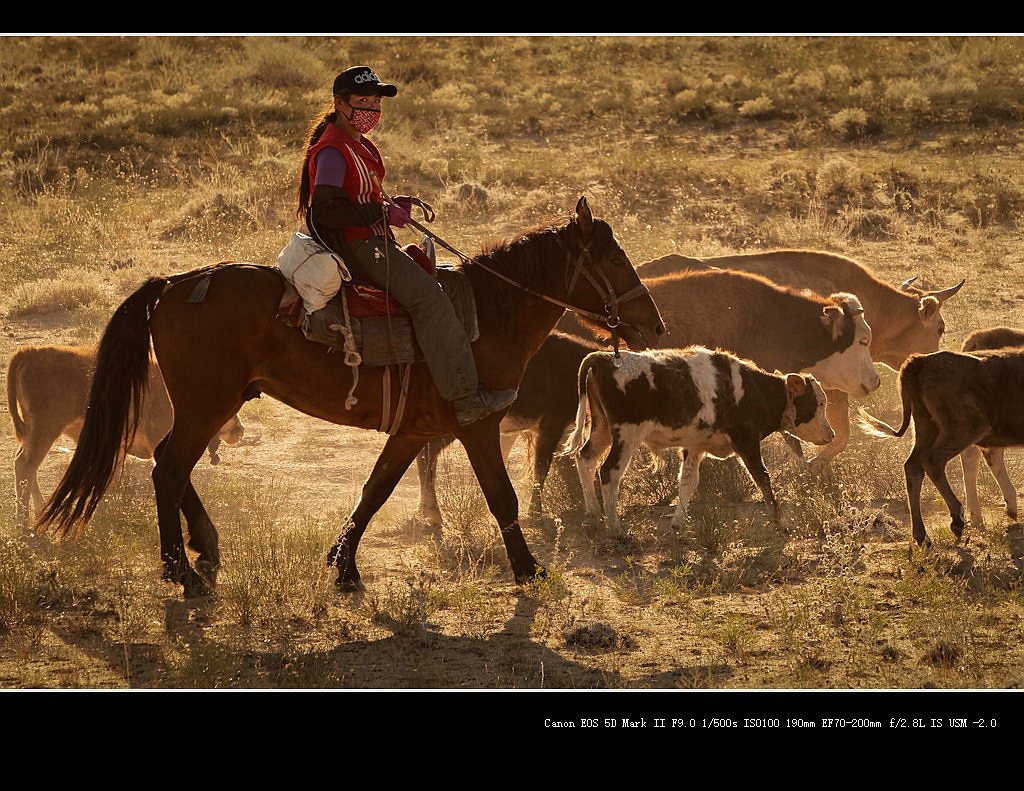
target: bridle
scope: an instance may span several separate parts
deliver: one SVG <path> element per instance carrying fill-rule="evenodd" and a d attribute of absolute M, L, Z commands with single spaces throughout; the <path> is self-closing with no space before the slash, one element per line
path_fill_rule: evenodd
<path fill-rule="evenodd" d="M 477 260 L 462 256 L 463 262 L 470 262 L 492 275 L 534 296 L 597 322 L 603 322 L 614 334 L 617 327 L 622 325 L 619 309 L 620 305 L 633 299 L 649 294 L 648 288 L 642 282 L 622 295 L 618 294 L 604 272 L 596 270 L 601 282 L 584 266 L 585 262 L 594 263 L 588 243 L 580 251 L 576 257 L 566 254 L 575 269 L 567 289 L 567 294 L 572 294 L 580 275 L 587 279 L 604 302 L 604 314 L 593 312 L 533 289 Z"/>
<path fill-rule="evenodd" d="M 583 264 L 593 261 L 589 243 L 585 243 L 577 256 L 567 253 L 568 260 L 572 263 L 574 269 L 566 294 L 572 294 L 580 275 L 587 279 L 602 299 L 605 313 L 601 314 L 581 308 L 531 288 L 516 280 L 463 253 L 439 237 L 423 225 L 410 218 L 408 223 L 428 236 L 438 244 L 456 255 L 465 263 L 471 263 L 475 266 L 529 294 L 608 327 L 611 333 L 616 356 L 618 356 L 619 327 L 624 325 L 619 312 L 620 305 L 650 293 L 643 281 L 623 294 L 618 294 L 607 275 L 599 269 L 594 269 L 600 280 Z M 434 217 L 432 207 L 413 197 L 412 202 L 423 208 L 425 219 Z M 382 195 L 388 202 L 392 202 L 388 195 L 382 191 Z"/>
<path fill-rule="evenodd" d="M 592 265 L 594 261 L 590 249 L 590 242 L 583 245 L 578 256 L 570 259 L 574 267 L 574 271 L 567 288 L 567 294 L 572 294 L 581 274 L 587 280 L 602 299 L 605 313 L 601 315 L 572 305 L 563 305 L 567 309 L 596 322 L 603 322 L 611 332 L 616 355 L 618 357 L 618 342 L 619 338 L 618 327 L 623 324 L 619 311 L 620 305 L 640 297 L 649 296 L 649 290 L 642 281 L 621 295 L 617 293 L 612 283 L 604 271 L 595 267 L 589 268 L 584 265 L 588 260 Z M 557 303 L 557 300 L 541 295 L 544 298 Z"/>

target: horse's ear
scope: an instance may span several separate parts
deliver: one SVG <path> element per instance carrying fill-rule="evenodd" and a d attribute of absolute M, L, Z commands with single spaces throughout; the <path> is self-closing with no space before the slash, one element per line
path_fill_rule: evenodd
<path fill-rule="evenodd" d="M 591 233 L 593 229 L 593 217 L 585 196 L 583 196 L 578 201 L 575 212 L 575 220 L 582 233 L 586 235 Z"/>

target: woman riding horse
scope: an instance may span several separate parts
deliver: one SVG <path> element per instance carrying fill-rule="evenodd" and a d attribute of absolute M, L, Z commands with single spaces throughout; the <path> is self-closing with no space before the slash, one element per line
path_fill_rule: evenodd
<path fill-rule="evenodd" d="M 430 274 L 398 247 L 388 226 L 403 227 L 410 217 L 410 198 L 396 196 L 385 209 L 381 185 L 386 171 L 378 148 L 365 136 L 380 121 L 382 98 L 396 96 L 396 86 L 382 83 L 369 67 L 357 66 L 340 73 L 333 83 L 333 110 L 318 120 L 310 134 L 301 174 L 298 213 L 312 235 L 342 258 L 355 278 L 364 280 L 388 291 L 410 316 L 413 329 L 433 379 L 443 398 L 452 402 L 460 425 L 467 425 L 487 415 L 509 407 L 516 397 L 516 390 L 489 391 L 480 386 L 470 342 L 449 298 Z"/>

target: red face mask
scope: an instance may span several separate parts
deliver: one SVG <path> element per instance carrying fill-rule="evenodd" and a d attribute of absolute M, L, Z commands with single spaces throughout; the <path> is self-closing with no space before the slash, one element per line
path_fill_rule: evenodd
<path fill-rule="evenodd" d="M 359 108 L 349 106 L 352 110 L 352 114 L 348 119 L 356 130 L 364 134 L 369 132 L 378 124 L 381 117 L 381 111 Z"/>

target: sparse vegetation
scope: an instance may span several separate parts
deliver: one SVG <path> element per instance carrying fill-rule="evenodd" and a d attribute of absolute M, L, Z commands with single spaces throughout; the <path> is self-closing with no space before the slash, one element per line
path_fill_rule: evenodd
<path fill-rule="evenodd" d="M 233 37 L 7 37 L 0 38 L 0 202 L 6 231 L 0 241 L 0 353 L 5 361 L 21 345 L 95 340 L 111 311 L 141 279 L 230 258 L 273 264 L 293 227 L 295 182 L 304 134 L 337 71 L 364 62 L 400 87 L 374 137 L 385 152 L 393 192 L 420 196 L 437 209 L 436 232 L 469 252 L 566 213 L 584 193 L 637 264 L 668 253 L 711 255 L 769 247 L 812 247 L 857 257 L 894 285 L 914 275 L 939 286 L 969 278 L 963 292 L 944 307 L 949 349 L 979 326 L 1024 325 L 1019 229 L 1024 215 L 1020 136 L 1024 120 L 1024 41 L 1013 37 Z M 968 528 L 969 544 L 952 544 L 940 499 L 926 483 L 924 504 L 936 545 L 930 556 L 910 547 L 901 467 L 910 443 L 860 438 L 824 470 L 800 468 L 768 442 L 765 456 L 782 508 L 782 529 L 768 522 L 758 494 L 736 461 L 706 461 L 685 531 L 670 529 L 678 463 L 634 463 L 623 482 L 624 540 L 612 541 L 582 519 L 570 474 L 552 472 L 543 519 L 522 522 L 528 541 L 552 574 L 526 589 L 513 585 L 496 528 L 458 444 L 441 456 L 439 494 L 447 525 L 439 536 L 414 523 L 417 483 L 410 471 L 360 545 L 364 596 L 339 597 L 323 562 L 384 440 L 378 434 L 327 426 L 263 397 L 243 407 L 246 440 L 198 466 L 192 478 L 220 532 L 223 561 L 216 598 L 192 602 L 161 579 L 149 464 L 132 462 L 83 535 L 59 545 L 16 533 L 12 473 L 0 505 L 0 688 L 1013 688 L 1024 684 L 1021 632 L 1024 539 L 1001 512 L 997 487 L 981 478 L 987 526 Z M 881 417 L 898 411 L 894 373 L 864 404 Z M 509 461 L 522 504 L 529 500 L 529 467 L 519 447 Z M 69 456 L 57 443 L 39 477 L 50 492 Z M 6 421 L 0 443 L 12 461 L 16 442 Z M 1024 465 L 1008 454 L 1011 478 L 1024 482 Z"/>

